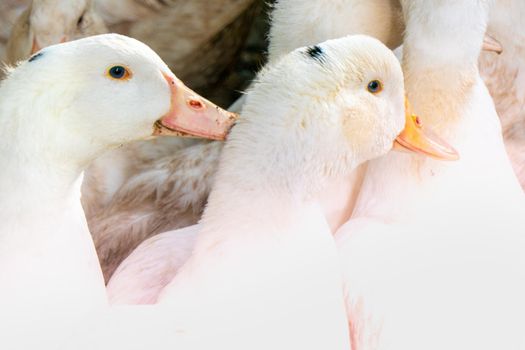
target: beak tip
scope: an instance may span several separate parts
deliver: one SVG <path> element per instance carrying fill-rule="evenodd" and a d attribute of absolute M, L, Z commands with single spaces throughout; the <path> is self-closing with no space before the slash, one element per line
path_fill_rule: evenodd
<path fill-rule="evenodd" d="M 493 52 L 499 55 L 503 53 L 503 47 L 500 42 L 493 37 L 487 34 L 485 34 L 482 45 L 482 49 L 486 51 Z"/>
<path fill-rule="evenodd" d="M 169 74 L 165 72 L 161 72 L 164 78 L 167 82 L 171 93 L 171 107 L 167 114 L 162 117 L 155 123 L 154 130 L 154 135 L 167 135 L 193 137 L 203 138 L 222 141 L 226 139 L 232 126 L 233 126 L 238 118 L 237 114 L 227 111 L 223 109 L 199 95 L 179 81 L 173 74 Z M 188 103 L 188 101 L 195 101 L 195 103 Z"/>
<path fill-rule="evenodd" d="M 410 106 L 407 100 L 405 100 L 405 119 L 406 117 L 405 129 L 399 134 L 394 143 L 393 148 L 397 150 L 415 152 L 438 160 L 455 161 L 459 159 L 459 154 L 455 148 L 442 139 L 431 130 L 424 127 L 418 117 L 412 113 Z"/>

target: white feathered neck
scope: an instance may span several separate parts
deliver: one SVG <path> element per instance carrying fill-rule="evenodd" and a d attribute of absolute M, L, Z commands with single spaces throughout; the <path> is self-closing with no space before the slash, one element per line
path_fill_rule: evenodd
<path fill-rule="evenodd" d="M 19 78 L 19 72 L 15 71 L 12 77 L 0 86 L 0 165 L 3 169 L 0 173 L 0 247 L 1 284 L 5 286 L 0 293 L 0 303 L 18 303 L 41 312 L 44 308 L 61 306 L 56 310 L 76 307 L 89 309 L 94 305 L 103 305 L 106 301 L 103 281 L 98 261 L 80 204 L 80 194 L 81 172 L 92 152 L 76 158 L 71 150 L 75 147 L 74 136 L 60 126 L 61 113 L 47 114 L 53 104 L 52 98 L 61 98 L 50 93 L 43 97 L 28 101 L 27 95 L 28 89 L 34 88 L 38 82 L 29 82 Z M 88 145 L 77 142 L 79 148 Z"/>
<path fill-rule="evenodd" d="M 406 1 L 407 34 L 404 45 L 405 84 L 409 99 L 425 123 L 431 126 L 458 150 L 461 159 L 456 162 L 442 162 L 417 156 L 391 153 L 383 159 L 371 162 L 355 212 L 355 216 L 368 216 L 413 223 L 417 222 L 425 226 L 448 225 L 455 228 L 447 232 L 474 231 L 474 225 L 486 226 L 498 223 L 490 218 L 516 215 L 504 209 L 522 200 L 518 184 L 510 166 L 503 144 L 500 124 L 491 98 L 478 73 L 477 62 L 487 21 L 488 2 L 464 3 L 449 3 L 434 7 L 427 7 Z M 456 9 L 457 6 L 468 6 L 468 10 Z M 514 210 L 522 205 L 513 205 Z"/>

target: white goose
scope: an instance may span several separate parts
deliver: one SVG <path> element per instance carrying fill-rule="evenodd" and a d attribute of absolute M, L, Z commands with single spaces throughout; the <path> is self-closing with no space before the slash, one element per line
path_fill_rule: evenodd
<path fill-rule="evenodd" d="M 219 305 L 229 305 L 236 297 L 241 309 L 273 306 L 273 301 L 311 304 L 311 313 L 317 317 L 327 311 L 315 310 L 314 299 L 329 292 L 323 288 L 334 286 L 335 270 L 330 260 L 334 257 L 331 251 L 331 231 L 325 219 L 319 199 L 329 184 L 337 183 L 363 161 L 387 153 L 403 124 L 403 93 L 402 76 L 393 54 L 376 40 L 361 35 L 329 41 L 321 45 L 296 50 L 263 72 L 253 91 L 249 92 L 242 119 L 232 131 L 224 150 L 213 190 L 201 224 L 176 231 L 161 234 L 143 243 L 119 268 L 108 284 L 108 292 L 111 302 L 119 304 L 155 303 L 164 287 L 162 300 L 175 298 L 179 303 L 212 310 Z M 438 156 L 446 156 L 443 149 L 438 149 L 439 144 L 422 144 L 427 140 L 421 136 L 419 149 Z M 254 286 L 260 286 L 262 295 L 255 294 Z M 256 299 L 261 300 L 255 306 L 245 304 Z M 249 296 L 238 293 L 237 289 L 249 292 Z M 325 299 L 327 307 L 335 299 Z M 175 275 L 175 280 L 165 288 Z M 179 270 L 190 255 L 188 262 Z"/>
<path fill-rule="evenodd" d="M 77 315 L 107 303 L 101 271 L 80 203 L 80 184 L 83 171 L 90 162 L 106 150 L 134 140 L 149 138 L 152 134 L 185 133 L 217 138 L 224 137 L 233 120 L 232 115 L 196 95 L 184 86 L 152 50 L 136 40 L 117 35 L 102 35 L 46 48 L 16 68 L 0 86 L 0 163 L 3 169 L 0 175 L 0 193 L 0 304 L 3 310 L 1 321 L 12 320 L 14 316 L 24 319 L 24 309 L 32 315 L 28 320 L 51 315 L 46 310 L 57 316 L 64 310 L 77 311 Z"/>
<path fill-rule="evenodd" d="M 504 148 L 499 120 L 487 90 L 478 74 L 477 63 L 489 12 L 488 2 L 467 2 L 445 1 L 428 6 L 427 1 L 407 1 L 403 3 L 407 25 L 404 44 L 405 81 L 408 94 L 416 109 L 452 141 L 462 156 L 458 162 L 447 164 L 414 156 L 395 154 L 370 162 L 352 219 L 337 232 L 336 237 L 341 256 L 346 289 L 346 300 L 353 344 L 356 349 L 466 349 L 521 348 L 524 344 L 522 328 L 525 309 L 523 298 L 525 291 L 524 252 L 525 248 L 525 199 L 513 172 Z"/>

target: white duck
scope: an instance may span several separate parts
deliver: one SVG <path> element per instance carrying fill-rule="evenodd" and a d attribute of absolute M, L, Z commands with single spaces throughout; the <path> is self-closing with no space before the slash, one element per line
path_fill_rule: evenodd
<path fill-rule="evenodd" d="M 329 41 L 320 45 L 296 50 L 263 72 L 248 98 L 243 117 L 232 131 L 224 150 L 213 190 L 201 224 L 176 231 L 161 234 L 145 242 L 124 261 L 108 284 L 108 295 L 113 303 L 154 303 L 164 287 L 162 300 L 172 299 L 171 290 L 177 297 L 178 302 L 208 309 L 220 305 L 232 305 L 225 298 L 239 298 L 238 304 L 251 309 L 255 305 L 246 305 L 245 301 L 259 299 L 264 308 L 271 304 L 265 297 L 252 295 L 254 285 L 265 289 L 259 291 L 269 298 L 277 298 L 292 303 L 310 303 L 325 292 L 323 288 L 334 284 L 330 231 L 318 199 L 330 183 L 337 182 L 365 160 L 382 155 L 392 148 L 392 142 L 404 124 L 402 72 L 392 53 L 375 39 L 363 36 L 356 36 Z M 423 143 L 428 140 L 418 133 L 419 150 L 439 156 L 447 156 L 437 143 Z M 239 290 L 248 290 L 253 299 L 249 299 L 235 291 L 239 282 Z M 413 148 L 416 141 L 407 138 L 407 145 Z M 314 311 L 313 303 L 311 313 L 319 317 L 324 311 Z M 219 300 L 209 301 L 211 294 L 217 293 Z M 191 257 L 179 272 L 179 267 L 186 261 L 192 250 Z M 176 279 L 164 288 L 174 275 Z M 276 285 L 280 291 L 271 290 Z"/>
<path fill-rule="evenodd" d="M 0 175 L 0 273 L 0 304 L 2 308 L 2 320 L 25 319 L 26 311 L 31 315 L 26 322 L 51 315 L 47 311 L 57 315 L 66 310 L 75 310 L 77 315 L 107 303 L 102 275 L 80 203 L 80 185 L 83 170 L 105 150 L 134 140 L 147 138 L 154 134 L 174 133 L 179 136 L 181 132 L 210 137 L 224 137 L 233 120 L 231 115 L 197 96 L 183 85 L 152 50 L 136 40 L 117 35 L 101 35 L 46 48 L 13 70 L 0 86 L 0 163 L 3 169 Z M 49 326 L 61 328 L 60 323 Z"/>
<path fill-rule="evenodd" d="M 124 165 L 123 171 L 113 168 L 110 176 L 105 176 L 105 181 L 101 182 L 99 174 L 107 172 L 107 164 L 102 164 L 92 177 L 86 178 L 95 190 L 85 191 L 91 193 L 104 193 L 95 197 L 99 200 L 85 201 L 88 211 L 88 218 L 106 280 L 112 275 L 116 267 L 144 240 L 163 231 L 184 227 L 197 222 L 201 215 L 208 195 L 222 147 L 220 143 L 196 145 L 173 154 L 155 162 L 145 161 L 137 167 L 125 160 L 130 156 L 117 156 L 115 152 L 106 158 L 108 164 L 115 164 L 115 157 Z M 307 1 L 287 0 L 276 3 L 273 11 L 269 55 L 270 62 L 296 48 L 349 34 L 360 33 L 375 36 L 394 47 L 400 44 L 402 36 L 400 5 L 388 0 L 369 6 L 363 4 L 353 7 L 351 1 Z M 357 194 L 345 180 L 332 185 L 324 202 L 331 228 L 335 230 L 347 219 Z M 146 14 L 144 6 L 135 5 L 136 13 L 130 11 L 129 0 L 121 0 L 112 9 L 100 1 L 102 12 L 118 14 L 130 21 Z M 353 13 L 360 13 L 357 17 L 378 16 L 382 21 L 370 22 L 365 31 L 361 30 L 363 22 L 350 23 L 344 19 Z M 349 175 L 350 180 L 358 182 L 362 180 L 362 171 Z M 337 203 L 331 200 L 335 195 L 339 197 Z M 145 166 L 154 170 L 142 171 Z M 240 110 L 240 104 L 232 110 Z M 348 187 L 345 191 L 341 191 L 342 186 Z M 329 16 L 332 21 L 324 21 Z M 399 28 L 395 32 L 392 27 Z"/>
<path fill-rule="evenodd" d="M 115 176 L 105 176 L 107 183 L 98 181 L 102 186 L 102 190 L 89 192 L 103 192 L 105 196 L 97 195 L 99 202 L 91 201 L 95 207 L 103 208 L 89 221 L 106 279 L 110 277 L 116 268 L 140 242 L 158 233 L 196 223 L 201 214 L 208 195 L 222 145 L 218 143 L 196 145 L 181 151 L 173 147 L 174 153 L 154 163 L 148 160 L 137 164 L 125 160 L 130 156 L 118 157 L 127 168 L 123 171 L 116 171 L 114 154 L 107 159 Z M 295 0 L 283 0 L 275 4 L 270 35 L 269 60 L 273 61 L 293 48 L 353 33 L 365 33 L 376 37 L 394 48 L 401 42 L 404 25 L 400 5 L 397 1 L 386 0 L 365 3 L 353 0 L 334 1 L 320 0 L 315 1 Z M 331 228 L 335 232 L 350 216 L 364 176 L 365 164 L 347 177 L 327 188 L 322 201 Z M 488 40 L 486 50 L 500 50 L 499 46 Z M 108 166 L 103 164 L 95 174 L 106 173 Z M 233 110 L 238 110 L 243 102 L 243 97 Z M 116 6 L 117 12 L 125 14 Z M 136 155 L 138 148 L 131 151 Z M 97 175 L 95 179 L 104 178 Z"/>
<path fill-rule="evenodd" d="M 477 63 L 489 12 L 488 2 L 467 2 L 445 1 L 428 6 L 427 1 L 407 1 L 403 3 L 407 24 L 404 45 L 405 82 L 409 98 L 413 101 L 414 107 L 454 143 L 461 155 L 459 162 L 447 164 L 414 156 L 395 154 L 370 162 L 352 219 L 337 232 L 336 237 L 341 256 L 346 289 L 346 300 L 352 338 L 356 349 L 464 349 L 523 348 L 523 340 L 525 277 L 523 252 L 525 248 L 525 199 L 513 172 L 503 144 L 500 123 L 489 94 L 478 73 Z"/>
<path fill-rule="evenodd" d="M 202 212 L 216 166 L 221 148 L 220 144 L 213 146 L 206 143 L 181 153 L 176 152 L 194 144 L 196 140 L 167 137 L 159 137 L 154 140 L 138 141 L 107 153 L 95 160 L 85 174 L 82 190 L 82 203 L 95 243 L 105 276 L 109 277 L 118 264 L 144 239 L 156 233 L 196 223 Z M 105 13 L 102 8 L 95 9 L 92 0 L 65 1 L 61 0 L 33 0 L 16 21 L 10 37 L 8 50 L 9 62 L 13 63 L 28 56 L 42 47 L 108 31 L 98 11 Z M 119 14 L 125 13 L 126 6 L 116 6 Z M 156 196 L 150 196 L 152 192 L 159 192 Z M 124 184 L 122 189 L 113 197 Z M 164 214 L 169 210 L 169 215 Z"/>
<path fill-rule="evenodd" d="M 283 0 L 276 4 L 272 16 L 272 26 L 270 34 L 269 61 L 296 47 L 349 34 L 366 34 L 376 37 L 392 49 L 401 44 L 405 25 L 399 0 L 385 0 L 364 2 L 359 0 Z M 521 38 L 523 34 L 521 18 L 525 15 L 525 2 L 518 0 L 499 0 L 494 2 L 489 17 L 489 24 L 480 56 L 480 68 L 481 74 L 495 102 L 498 113 L 502 121 L 505 144 L 517 175 L 525 189 L 525 135 L 524 108 L 525 94 L 520 82 L 524 70 L 522 60 L 524 50 Z M 240 99 L 230 110 L 238 110 L 244 99 Z M 361 181 L 359 175 L 356 184 Z M 493 53 L 504 53 L 498 56 Z"/>
<path fill-rule="evenodd" d="M 186 149 L 187 143 L 171 139 L 168 146 L 162 141 L 142 143 L 119 150 L 98 160 L 86 177 L 84 188 L 84 205 L 106 280 L 110 277 L 118 265 L 144 240 L 158 233 L 195 224 L 200 217 L 210 190 L 222 145 L 218 143 L 196 145 Z M 353 33 L 363 33 L 375 36 L 394 47 L 402 41 L 402 28 L 400 4 L 388 0 L 366 4 L 348 0 L 342 1 L 306 1 L 289 0 L 279 2 L 274 6 L 269 55 L 271 61 L 294 48 Z M 364 166 L 327 190 L 323 202 L 330 226 L 334 231 L 349 218 L 364 172 Z M 123 0 L 112 11 L 127 16 L 133 15 L 123 10 L 128 0 Z M 355 18 L 381 18 L 381 21 L 346 21 L 351 16 Z M 331 22 L 323 21 L 330 16 Z"/>
<path fill-rule="evenodd" d="M 479 61 L 481 75 L 494 100 L 496 109 L 501 120 L 505 145 L 515 171 L 523 189 L 525 190 L 525 88 L 522 83 L 525 79 L 525 29 L 522 19 L 525 15 L 525 2 L 518 0 L 497 0 L 493 6 L 490 13 L 487 32 L 497 38 L 501 42 L 504 49 L 501 55 L 497 56 L 489 53 L 481 53 Z"/>
<path fill-rule="evenodd" d="M 18 18 L 14 24 L 7 45 L 7 63 L 12 64 L 27 57 L 45 47 L 67 41 L 108 32 L 103 20 L 94 9 L 94 4 L 92 0 L 32 0 L 27 8 Z"/>
<path fill-rule="evenodd" d="M 402 44 L 404 27 L 404 21 L 399 0 L 362 1 L 358 0 L 282 0 L 275 4 L 272 14 L 272 24 L 269 35 L 270 39 L 268 56 L 270 62 L 278 58 L 293 48 L 343 36 L 350 34 L 366 34 L 375 37 L 393 49 Z M 328 189 L 323 198 L 324 207 L 330 224 L 334 231 L 348 220 L 353 210 L 360 186 L 364 178 L 366 162 L 345 179 Z M 491 51 L 499 51 L 502 47 L 488 37 L 483 49 Z M 244 102 L 244 96 L 228 109 L 232 111 L 238 111 Z"/>

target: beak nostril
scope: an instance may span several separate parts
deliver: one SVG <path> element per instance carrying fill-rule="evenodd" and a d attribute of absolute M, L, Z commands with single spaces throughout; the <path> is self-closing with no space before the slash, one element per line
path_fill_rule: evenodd
<path fill-rule="evenodd" d="M 420 116 L 415 116 L 414 119 L 416 126 L 421 127 L 422 127 L 422 123 L 419 117 Z"/>
<path fill-rule="evenodd" d="M 194 99 L 190 99 L 188 102 L 189 106 L 194 109 L 203 109 L 204 107 L 203 103 L 201 101 Z"/>

